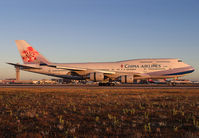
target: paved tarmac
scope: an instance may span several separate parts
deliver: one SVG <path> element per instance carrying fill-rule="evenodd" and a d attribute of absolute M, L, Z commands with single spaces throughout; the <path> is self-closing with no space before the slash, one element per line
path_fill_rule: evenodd
<path fill-rule="evenodd" d="M 59 88 L 76 89 L 82 88 L 87 89 L 199 89 L 199 84 L 177 84 L 176 86 L 172 86 L 165 84 L 127 84 L 111 86 L 107 86 L 89 85 L 71 85 L 67 84 L 59 85 L 43 85 L 25 84 L 14 84 L 2 85 L 1 83 L 0 88 Z"/>

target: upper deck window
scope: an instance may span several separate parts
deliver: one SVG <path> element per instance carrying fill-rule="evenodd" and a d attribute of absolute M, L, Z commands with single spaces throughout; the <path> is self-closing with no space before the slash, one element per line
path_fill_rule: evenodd
<path fill-rule="evenodd" d="M 178 60 L 178 62 L 182 62 L 182 60 Z"/>

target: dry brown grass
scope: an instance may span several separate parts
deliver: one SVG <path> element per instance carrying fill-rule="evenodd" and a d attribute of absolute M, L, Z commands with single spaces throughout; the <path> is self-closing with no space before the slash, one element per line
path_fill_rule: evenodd
<path fill-rule="evenodd" d="M 193 137 L 199 136 L 199 89 L 119 89 L 90 89 L 86 88 L 66 89 L 64 88 L 50 89 L 42 88 L 38 89 L 17 88 L 0 88 L 0 137 L 30 137 L 64 137 L 68 136 L 85 137 L 94 137 L 114 136 L 125 137 L 129 136 L 134 137 Z"/>

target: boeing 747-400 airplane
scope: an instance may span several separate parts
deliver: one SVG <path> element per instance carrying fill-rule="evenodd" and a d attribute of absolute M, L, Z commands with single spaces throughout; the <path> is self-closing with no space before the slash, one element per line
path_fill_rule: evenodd
<path fill-rule="evenodd" d="M 25 64 L 9 63 L 7 64 L 13 65 L 17 68 L 26 71 L 58 77 L 66 79 L 81 80 L 89 80 L 98 82 L 102 83 L 103 82 L 121 81 L 123 83 L 132 83 L 136 80 L 159 79 L 175 78 L 180 77 L 193 72 L 194 68 L 191 66 L 182 62 L 182 60 L 169 58 L 151 59 L 137 59 L 120 61 L 112 62 L 99 62 L 77 63 L 54 63 L 49 61 L 24 40 L 16 40 L 16 44 L 20 54 L 24 63 Z"/>

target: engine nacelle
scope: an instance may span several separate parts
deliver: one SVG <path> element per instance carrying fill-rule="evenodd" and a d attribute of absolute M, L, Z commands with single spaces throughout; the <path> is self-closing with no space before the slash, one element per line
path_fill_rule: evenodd
<path fill-rule="evenodd" d="M 92 72 L 94 73 L 90 73 L 90 80 L 93 81 L 103 81 L 104 79 L 104 74 L 99 72 Z"/>
<path fill-rule="evenodd" d="M 121 83 L 133 83 L 134 81 L 134 76 L 132 75 L 124 75 L 122 76 L 121 77 Z"/>

